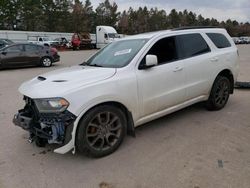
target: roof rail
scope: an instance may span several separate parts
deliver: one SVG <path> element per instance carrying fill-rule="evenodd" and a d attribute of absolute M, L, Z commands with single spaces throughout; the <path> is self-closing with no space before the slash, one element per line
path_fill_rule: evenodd
<path fill-rule="evenodd" d="M 171 29 L 173 31 L 183 30 L 196 29 L 201 29 L 216 28 L 221 28 L 223 27 L 213 26 L 184 26 L 186 27 L 182 27 Z"/>

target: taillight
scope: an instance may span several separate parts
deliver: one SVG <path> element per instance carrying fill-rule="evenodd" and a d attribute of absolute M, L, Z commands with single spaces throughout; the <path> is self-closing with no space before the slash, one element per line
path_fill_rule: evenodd
<path fill-rule="evenodd" d="M 55 48 L 51 48 L 50 50 L 52 54 L 52 55 L 57 54 L 57 49 Z"/>

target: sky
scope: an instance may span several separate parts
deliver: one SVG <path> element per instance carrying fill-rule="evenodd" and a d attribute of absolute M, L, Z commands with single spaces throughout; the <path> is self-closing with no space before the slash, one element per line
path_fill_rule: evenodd
<path fill-rule="evenodd" d="M 228 19 L 236 20 L 239 22 L 250 22 L 250 0 L 110 0 L 110 2 L 116 2 L 118 6 L 119 11 L 128 10 L 130 6 L 136 9 L 141 6 L 142 7 L 147 6 L 148 8 L 152 8 L 157 7 L 159 10 L 164 9 L 168 14 L 172 9 L 176 9 L 178 11 L 182 11 L 186 9 L 195 13 L 198 15 L 200 14 L 206 18 L 215 18 L 220 21 L 225 21 Z M 90 0 L 95 9 L 97 5 L 105 0 Z"/>

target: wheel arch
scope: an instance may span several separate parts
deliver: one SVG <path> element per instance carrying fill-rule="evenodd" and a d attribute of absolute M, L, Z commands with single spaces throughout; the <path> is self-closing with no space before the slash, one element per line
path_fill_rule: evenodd
<path fill-rule="evenodd" d="M 40 65 L 43 66 L 43 62 L 42 62 L 44 58 L 49 58 L 51 61 L 51 66 L 53 64 L 53 60 L 52 57 L 51 57 L 48 55 L 43 55 L 45 56 L 41 56 L 39 62 Z"/>
<path fill-rule="evenodd" d="M 223 76 L 228 78 L 230 82 L 230 93 L 233 94 L 234 88 L 234 77 L 232 73 L 229 69 L 225 69 L 220 72 L 219 73 L 216 78 L 219 76 Z"/>
<path fill-rule="evenodd" d="M 119 102 L 115 101 L 108 101 L 106 102 L 102 102 L 95 105 L 94 105 L 86 110 L 81 116 L 77 126 L 77 130 L 75 131 L 77 131 L 79 126 L 78 126 L 82 119 L 86 114 L 87 113 L 94 108 L 99 107 L 97 106 L 107 105 L 114 106 L 122 110 L 124 113 L 126 117 L 127 121 L 127 135 L 129 135 L 135 137 L 135 130 L 133 116 L 132 114 L 125 105 Z"/>

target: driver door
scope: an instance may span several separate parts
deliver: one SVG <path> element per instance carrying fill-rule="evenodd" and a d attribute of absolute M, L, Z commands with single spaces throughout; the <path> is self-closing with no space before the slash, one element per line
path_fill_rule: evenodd
<path fill-rule="evenodd" d="M 139 66 L 139 70 L 137 70 L 138 90 L 139 94 L 140 110 L 140 117 L 142 118 L 147 116 L 164 110 L 165 109 L 170 108 L 181 103 L 185 100 L 186 89 L 185 84 L 185 71 L 183 68 L 183 61 L 178 59 L 178 54 L 177 50 L 175 37 L 168 37 L 160 40 L 154 44 L 147 54 L 156 55 L 158 59 L 158 65 L 147 69 L 140 69 L 141 65 L 145 63 L 145 56 Z"/>
<path fill-rule="evenodd" d="M 23 45 L 19 44 L 17 45 L 10 46 L 4 49 L 1 53 L 0 57 L 1 59 L 1 63 L 2 67 L 10 67 L 21 66 L 25 65 L 26 61 L 26 60 L 23 53 Z"/>

